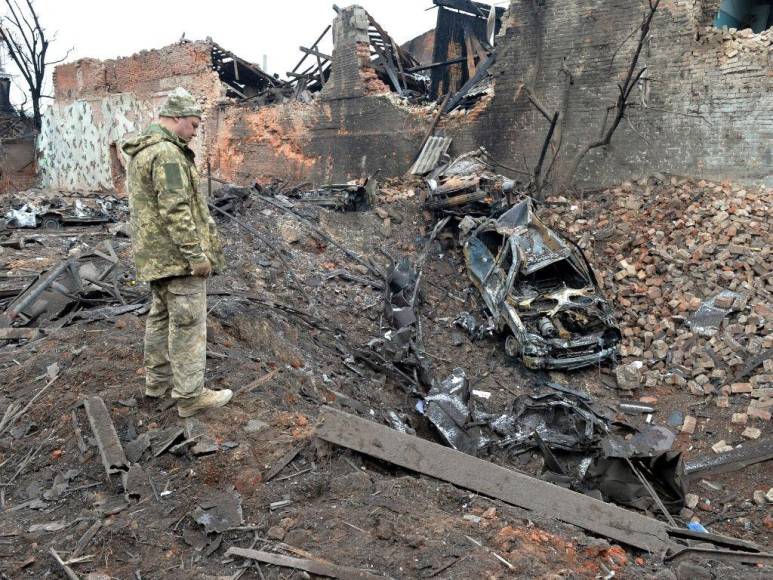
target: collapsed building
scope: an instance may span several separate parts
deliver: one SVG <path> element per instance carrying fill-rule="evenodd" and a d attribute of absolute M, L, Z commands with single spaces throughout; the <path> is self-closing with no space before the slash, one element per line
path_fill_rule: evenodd
<path fill-rule="evenodd" d="M 54 105 L 47 114 L 39 141 L 41 185 L 59 190 L 122 190 L 125 169 L 118 142 L 146 125 L 169 90 L 181 85 L 200 98 L 207 108 L 197 152 L 202 166 L 209 161 L 214 174 L 234 183 L 248 184 L 280 175 L 289 180 L 344 181 L 381 171 L 383 176 L 401 176 L 412 166 L 429 131 L 451 139 L 451 154 L 484 146 L 515 178 L 528 179 L 537 164 L 554 115 L 557 119 L 549 141 L 547 170 L 556 190 L 573 184 L 587 190 L 656 173 L 771 183 L 771 38 L 771 30 L 719 28 L 720 0 L 677 0 L 660 6 L 643 46 L 637 47 L 636 38 L 646 6 L 637 0 L 556 3 L 512 0 L 506 12 L 467 0 L 437 0 L 437 28 L 400 48 L 371 15 L 357 5 L 340 10 L 332 25 L 334 51 L 329 56 L 310 46 L 288 82 L 280 81 L 209 40 L 177 44 L 110 61 L 86 59 L 56 67 Z M 604 130 L 635 51 L 643 72 L 636 79 L 623 120 L 609 145 L 579 155 Z"/>

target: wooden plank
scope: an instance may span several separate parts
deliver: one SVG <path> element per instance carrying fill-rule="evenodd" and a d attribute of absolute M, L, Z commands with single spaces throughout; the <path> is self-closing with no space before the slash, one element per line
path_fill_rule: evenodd
<path fill-rule="evenodd" d="M 384 578 L 359 569 L 339 566 L 317 560 L 296 558 L 257 550 L 235 547 L 231 547 L 226 551 L 226 556 L 238 556 L 274 565 L 292 568 L 305 571 L 320 576 L 338 578 L 344 580 L 363 580 L 379 578 Z"/>
<path fill-rule="evenodd" d="M 33 340 L 44 334 L 40 328 L 23 328 L 9 327 L 7 328 L 0 328 L 0 341 L 5 340 L 18 340 L 20 339 Z"/>
<path fill-rule="evenodd" d="M 398 52 L 398 48 L 394 41 L 390 39 L 393 53 L 396 57 L 398 68 L 402 80 L 403 88 L 407 90 L 408 86 L 407 85 L 406 77 L 400 56 Z"/>
<path fill-rule="evenodd" d="M 488 15 L 486 11 L 490 9 L 490 5 L 482 3 L 475 2 L 468 0 L 433 0 L 434 4 L 441 7 L 457 10 L 483 19 L 487 19 Z M 495 10 L 497 17 L 501 17 L 504 13 L 506 9 L 503 7 L 496 7 Z"/>
<path fill-rule="evenodd" d="M 270 470 L 263 479 L 264 482 L 268 482 L 281 472 L 284 468 L 292 462 L 295 458 L 306 446 L 302 445 L 293 449 L 292 449 L 281 458 Z"/>
<path fill-rule="evenodd" d="M 459 57 L 449 60 L 440 62 L 436 62 L 428 65 L 422 65 L 406 69 L 406 72 L 411 73 L 417 72 L 425 70 L 458 64 L 466 61 L 466 57 Z"/>
<path fill-rule="evenodd" d="M 316 56 L 318 59 L 332 60 L 332 56 L 325 54 L 320 52 L 315 49 L 311 49 L 300 46 L 299 49 L 304 53 Z"/>
<path fill-rule="evenodd" d="M 319 36 L 315 42 L 311 47 L 312 49 L 316 49 L 319 44 L 324 37 L 331 28 L 331 25 L 328 25 L 324 30 L 322 34 Z M 305 52 L 304 55 L 301 59 L 292 70 L 291 72 L 294 73 L 298 70 L 308 56 Z"/>
<path fill-rule="evenodd" d="M 389 59 L 386 53 L 382 48 L 375 44 L 371 44 L 376 50 L 382 60 L 382 65 L 385 69 L 391 82 L 397 93 L 401 96 L 403 95 L 403 91 L 399 81 L 393 68 L 389 62 Z"/>
<path fill-rule="evenodd" d="M 324 440 L 453 484 L 537 513 L 546 518 L 554 518 L 640 549 L 658 553 L 675 546 L 669 539 L 666 524 L 659 521 L 496 465 L 492 463 L 416 437 L 405 434 L 329 407 L 323 407 L 316 435 Z"/>
<path fill-rule="evenodd" d="M 108 475 L 128 470 L 129 465 L 108 410 L 103 400 L 99 397 L 95 396 L 84 399 L 84 406 L 101 455 L 102 461 Z"/>

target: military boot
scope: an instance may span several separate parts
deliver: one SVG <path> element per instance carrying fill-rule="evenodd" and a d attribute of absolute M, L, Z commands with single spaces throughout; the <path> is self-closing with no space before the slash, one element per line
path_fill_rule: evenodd
<path fill-rule="evenodd" d="M 170 385 L 155 385 L 151 386 L 147 384 L 144 393 L 145 396 L 151 398 L 159 398 L 163 397 L 170 388 Z"/>
<path fill-rule="evenodd" d="M 205 409 L 221 407 L 228 403 L 231 399 L 233 395 L 233 391 L 227 389 L 216 391 L 204 388 L 199 396 L 193 399 L 183 399 L 179 400 L 177 406 L 179 417 L 189 417 Z"/>

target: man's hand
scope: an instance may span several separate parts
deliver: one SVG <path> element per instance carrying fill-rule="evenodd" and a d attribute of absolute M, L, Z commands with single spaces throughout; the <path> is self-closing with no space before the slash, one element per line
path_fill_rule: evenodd
<path fill-rule="evenodd" d="M 210 262 L 206 259 L 202 260 L 204 261 L 192 263 L 190 265 L 192 275 L 198 277 L 208 277 L 212 272 L 212 268 Z"/>

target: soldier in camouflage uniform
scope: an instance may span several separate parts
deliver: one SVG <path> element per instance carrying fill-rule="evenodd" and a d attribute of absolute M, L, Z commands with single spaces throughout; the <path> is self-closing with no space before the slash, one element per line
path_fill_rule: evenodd
<path fill-rule="evenodd" d="M 151 284 L 152 302 L 146 325 L 145 340 L 146 397 L 161 397 L 171 388 L 180 416 L 188 417 L 203 409 L 225 405 L 233 396 L 230 390 L 214 391 L 203 387 L 206 358 L 206 280 L 209 275 L 222 269 L 224 260 L 215 224 L 209 213 L 206 197 L 199 190 L 199 178 L 194 162 L 194 154 L 187 144 L 195 135 L 203 112 L 192 96 L 180 87 L 169 95 L 159 114 L 159 122 L 152 124 L 143 134 L 123 144 L 123 151 L 131 158 L 128 170 L 128 185 L 133 247 L 138 278 Z"/>

